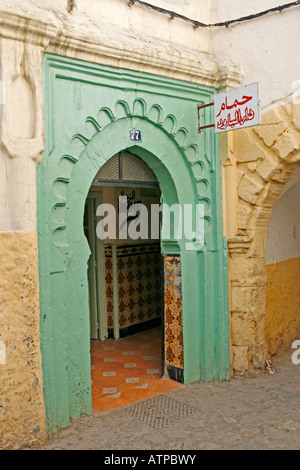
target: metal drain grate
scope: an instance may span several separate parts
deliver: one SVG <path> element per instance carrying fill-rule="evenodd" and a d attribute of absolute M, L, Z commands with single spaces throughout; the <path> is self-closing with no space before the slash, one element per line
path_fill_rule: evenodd
<path fill-rule="evenodd" d="M 180 419 L 185 418 L 195 413 L 199 412 L 199 410 L 169 397 L 163 395 L 159 395 L 155 397 L 143 402 L 138 403 L 124 410 L 125 412 L 151 426 L 156 429 L 160 429 L 173 423 Z"/>

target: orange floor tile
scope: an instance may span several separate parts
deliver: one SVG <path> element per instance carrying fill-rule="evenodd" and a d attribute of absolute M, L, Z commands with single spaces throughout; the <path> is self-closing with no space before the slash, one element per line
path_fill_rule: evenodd
<path fill-rule="evenodd" d="M 91 372 L 92 382 L 92 405 L 94 413 L 109 410 L 122 406 L 180 387 L 180 384 L 169 379 L 162 379 L 161 345 L 161 327 L 125 337 L 119 340 L 91 341 L 91 360 L 92 368 Z"/>

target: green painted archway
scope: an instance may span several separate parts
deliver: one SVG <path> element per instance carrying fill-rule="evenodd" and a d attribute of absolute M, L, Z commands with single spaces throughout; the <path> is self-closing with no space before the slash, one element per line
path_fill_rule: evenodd
<path fill-rule="evenodd" d="M 198 380 L 225 379 L 230 377 L 227 249 L 222 233 L 220 162 L 218 141 L 210 130 L 202 136 L 197 129 L 197 104 L 210 102 L 214 90 L 187 83 L 120 69 L 116 69 L 46 54 L 44 63 L 45 101 L 45 152 L 37 170 L 37 190 L 42 363 L 47 424 L 49 433 L 68 424 L 71 417 L 92 413 L 91 396 L 89 319 L 87 265 L 90 252 L 83 230 L 84 205 L 92 181 L 102 165 L 120 150 L 127 149 L 144 160 L 154 172 L 159 182 L 164 203 L 171 205 L 175 203 L 196 205 L 199 201 L 205 208 L 205 244 L 201 250 L 186 250 L 186 240 L 162 240 L 163 254 L 177 254 L 181 256 L 182 273 L 184 372 L 185 384 Z M 129 134 L 131 129 L 138 129 L 142 137 L 141 142 L 132 142 Z"/>

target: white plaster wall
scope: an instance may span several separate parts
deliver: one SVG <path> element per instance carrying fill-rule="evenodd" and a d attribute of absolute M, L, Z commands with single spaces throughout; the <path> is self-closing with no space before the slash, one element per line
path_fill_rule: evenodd
<path fill-rule="evenodd" d="M 268 229 L 268 235 L 265 254 L 266 265 L 273 264 L 293 258 L 300 258 L 300 167 L 295 173 L 292 179 L 287 183 L 273 209 Z"/>
<path fill-rule="evenodd" d="M 232 25 L 227 28 L 217 28 L 211 30 L 211 50 L 219 55 L 227 58 L 240 65 L 244 72 L 244 85 L 259 81 L 260 87 L 260 99 L 262 111 L 271 106 L 278 106 L 283 101 L 290 101 L 293 93 L 300 90 L 300 62 L 299 58 L 300 24 L 300 5 L 285 10 L 281 13 L 277 12 L 253 20 Z M 212 22 L 234 19 L 288 3 L 280 0 L 253 0 L 249 2 L 238 0 L 212 0 Z"/>
<path fill-rule="evenodd" d="M 136 36 L 147 37 L 169 42 L 207 53 L 209 46 L 209 37 L 208 30 L 204 29 L 194 29 L 192 25 L 179 19 L 170 20 L 169 16 L 154 11 L 138 4 L 128 7 L 128 0 L 74 0 L 74 8 L 68 17 L 72 17 L 74 22 L 80 24 L 80 22 L 87 18 L 91 19 L 95 25 L 101 26 L 108 25 L 128 30 L 129 36 Z M 185 16 L 205 23 L 209 22 L 210 16 L 210 0 L 202 2 L 200 9 L 198 0 L 147 0 L 147 2 L 165 9 L 174 11 Z M 35 6 L 40 9 L 44 8 L 53 12 L 59 17 L 66 12 L 67 0 L 22 0 L 21 5 L 26 7 L 26 4 Z M 20 6 L 20 0 L 9 0 L 9 4 L 15 3 L 16 9 Z M 0 4 L 5 3 L 5 0 L 1 0 Z M 133 38 L 133 47 L 135 47 Z"/>
<path fill-rule="evenodd" d="M 209 47 L 208 39 L 209 37 L 206 30 L 196 31 L 192 25 L 179 19 L 169 21 L 169 17 L 163 14 L 156 12 L 138 4 L 128 7 L 128 0 L 77 0 L 77 12 L 84 15 L 93 17 L 112 25 L 128 29 L 135 36 L 147 36 L 151 38 L 157 39 L 188 47 L 192 49 L 198 49 L 202 51 L 208 51 Z M 178 1 L 157 0 L 148 2 L 160 7 L 177 12 L 194 19 L 196 12 L 195 4 L 194 0 Z M 202 17 L 207 19 L 209 15 L 209 1 L 202 10 Z"/>

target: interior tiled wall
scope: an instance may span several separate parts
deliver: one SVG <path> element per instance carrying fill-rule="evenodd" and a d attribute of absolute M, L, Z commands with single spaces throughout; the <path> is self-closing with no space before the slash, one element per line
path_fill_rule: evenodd
<path fill-rule="evenodd" d="M 130 246 L 117 246 L 117 253 L 118 283 L 120 329 L 126 328 L 144 322 L 160 318 L 162 313 L 162 261 L 159 242 L 154 244 L 150 244 Z M 111 246 L 105 247 L 106 281 L 107 307 L 108 317 L 108 328 L 113 328 L 113 279 Z"/>
<path fill-rule="evenodd" d="M 164 309 L 165 355 L 165 362 L 170 378 L 179 381 L 183 381 L 183 372 L 184 368 L 183 351 L 182 306 L 181 273 L 181 261 L 180 256 L 165 256 L 163 278 L 164 288 L 162 284 L 162 261 L 159 244 L 149 244 L 134 246 L 117 246 L 117 256 L 120 330 L 160 318 Z M 111 246 L 106 246 L 105 251 L 107 308 L 108 316 L 108 328 L 113 330 L 113 284 L 112 253 Z"/>

